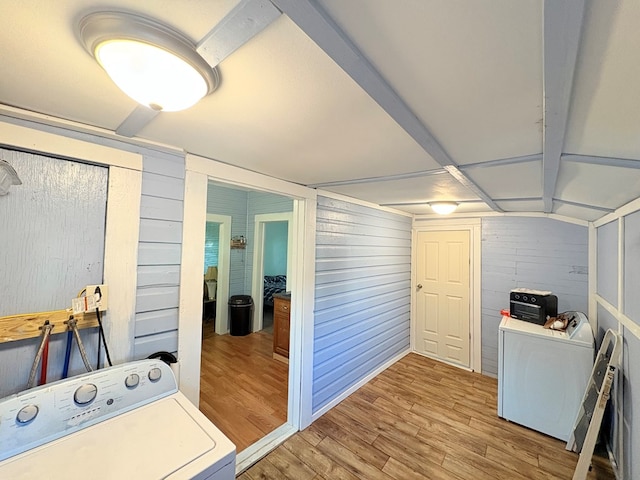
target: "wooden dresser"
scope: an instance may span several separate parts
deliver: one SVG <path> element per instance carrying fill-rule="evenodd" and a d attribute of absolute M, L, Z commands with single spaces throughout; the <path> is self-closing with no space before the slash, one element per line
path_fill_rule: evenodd
<path fill-rule="evenodd" d="M 274 294 L 274 314 L 273 343 L 273 358 L 288 363 L 289 351 L 290 323 L 290 309 L 291 293 L 282 293 L 280 294 Z"/>

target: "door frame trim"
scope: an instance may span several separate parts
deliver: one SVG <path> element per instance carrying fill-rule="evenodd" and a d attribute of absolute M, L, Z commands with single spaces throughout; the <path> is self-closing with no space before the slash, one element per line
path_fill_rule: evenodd
<path fill-rule="evenodd" d="M 427 222 L 421 221 L 419 225 L 414 221 L 412 232 L 411 265 L 411 319 L 411 350 L 417 353 L 416 344 L 416 331 L 417 327 L 416 288 L 417 237 L 419 232 L 450 231 L 468 231 L 470 243 L 470 290 L 469 294 L 470 304 L 470 369 L 481 373 L 482 353 L 481 355 L 482 337 L 481 324 L 482 319 L 481 308 L 481 218 L 468 218 L 466 219 L 432 220 Z"/>
<path fill-rule="evenodd" d="M 315 233 L 317 202 L 317 192 L 312 189 L 263 175 L 192 154 L 187 154 L 185 160 L 185 185 L 179 316 L 178 351 L 180 370 L 180 389 L 195 406 L 199 404 L 200 382 L 200 364 L 202 329 L 202 266 L 204 262 L 204 240 L 205 234 L 207 189 L 209 180 L 226 183 L 232 186 L 283 195 L 293 198 L 292 226 L 296 229 L 293 233 L 291 283 L 287 282 L 292 293 L 291 312 L 288 417 L 285 424 L 237 455 L 237 467 L 248 466 L 262 457 L 271 446 L 284 442 L 293 432 L 306 428 L 312 420 L 314 305 L 315 297 Z"/>
<path fill-rule="evenodd" d="M 230 256 L 231 229 L 232 221 L 232 216 L 206 213 L 206 223 L 216 223 L 220 225 L 219 229 L 218 264 L 218 278 L 216 300 L 215 334 L 226 334 L 229 330 L 227 302 L 229 298 Z M 221 278 L 226 279 L 222 283 L 218 280 Z"/>
<path fill-rule="evenodd" d="M 287 265 L 286 275 L 287 279 L 286 290 L 289 291 L 289 279 L 291 275 L 292 252 L 290 246 L 293 241 L 293 232 L 295 229 L 292 212 L 281 212 L 283 213 L 260 214 L 256 214 L 254 218 L 254 241 L 252 291 L 255 311 L 252 328 L 254 332 L 262 330 L 263 326 L 263 311 L 264 283 L 263 279 L 264 273 L 264 252 L 265 224 L 273 222 L 287 222 L 288 226 Z"/>

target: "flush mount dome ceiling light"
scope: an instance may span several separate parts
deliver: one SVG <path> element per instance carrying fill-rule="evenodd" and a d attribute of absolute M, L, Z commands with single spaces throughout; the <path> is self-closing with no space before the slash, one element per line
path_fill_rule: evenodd
<path fill-rule="evenodd" d="M 457 209 L 458 203 L 454 202 L 432 202 L 428 204 L 437 214 L 444 215 L 449 214 L 453 212 Z"/>
<path fill-rule="evenodd" d="M 194 44 L 181 34 L 159 23 L 134 14 L 115 12 L 96 12 L 88 15 L 82 19 L 79 25 L 80 36 L 86 49 L 98 62 L 120 89 L 137 102 L 155 110 L 168 111 L 176 111 L 188 108 L 216 89 L 219 83 L 219 74 L 197 52 Z"/>

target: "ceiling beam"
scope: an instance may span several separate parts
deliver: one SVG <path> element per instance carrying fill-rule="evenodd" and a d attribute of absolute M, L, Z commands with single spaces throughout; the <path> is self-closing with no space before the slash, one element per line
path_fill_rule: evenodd
<path fill-rule="evenodd" d="M 460 170 L 465 171 L 476 168 L 492 167 L 501 166 L 505 166 L 529 162 L 538 161 L 542 160 L 542 153 L 524 156 L 508 158 L 486 161 L 467 164 L 461 165 L 459 167 Z"/>
<path fill-rule="evenodd" d="M 432 134 L 383 77 L 324 10 L 314 0 L 270 0 L 276 7 L 287 16 L 332 59 L 375 101 L 440 165 L 446 168 L 455 178 L 473 191 L 495 211 L 502 211 L 485 192 L 468 177 L 460 171 L 456 163 L 443 148 Z"/>
<path fill-rule="evenodd" d="M 357 184 L 382 182 L 409 179 L 421 177 L 439 175 L 448 173 L 443 169 L 439 169 L 437 170 L 431 170 L 401 174 L 376 177 L 371 177 L 356 179 L 328 182 L 306 185 L 310 188 L 322 188 Z"/>
<path fill-rule="evenodd" d="M 156 117 L 160 112 L 160 110 L 156 110 L 140 104 L 136 106 L 136 107 L 115 130 L 115 134 L 131 138 L 134 136 Z"/>
<path fill-rule="evenodd" d="M 564 204 L 579 207 L 598 211 L 607 212 L 612 212 L 616 209 L 606 207 L 602 207 L 594 205 L 575 202 L 567 200 L 560 199 L 558 198 L 554 198 L 554 201 Z"/>
<path fill-rule="evenodd" d="M 242 46 L 280 17 L 281 13 L 269 0 L 243 0 L 226 15 L 197 45 L 197 51 L 209 64 L 212 68 L 216 66 L 232 53 Z"/>
<path fill-rule="evenodd" d="M 565 137 L 576 63 L 583 23 L 585 0 L 545 0 L 543 8 L 543 59 L 544 64 L 543 95 L 543 183 L 542 188 L 543 192 L 544 212 L 551 213 Z"/>
<path fill-rule="evenodd" d="M 635 169 L 640 169 L 640 160 L 616 158 L 610 157 L 591 156 L 574 154 L 562 154 L 562 160 L 565 161 L 588 164 L 601 165 Z"/>
<path fill-rule="evenodd" d="M 435 203 L 439 200 L 433 200 L 429 201 L 405 202 L 396 202 L 386 203 L 380 204 L 380 206 L 389 207 L 418 206 L 427 206 L 431 203 Z M 461 204 L 484 203 L 480 200 L 456 200 L 454 203 Z"/>
<path fill-rule="evenodd" d="M 468 175 L 460 170 L 457 166 L 452 165 L 448 165 L 444 167 L 449 173 L 464 186 L 484 201 L 493 210 L 497 212 L 503 212 L 503 209 L 496 204 L 493 199 L 488 196 Z"/>
<path fill-rule="evenodd" d="M 540 201 L 542 197 L 518 197 L 514 198 L 496 198 L 495 200 L 498 202 L 521 202 L 536 201 Z"/>

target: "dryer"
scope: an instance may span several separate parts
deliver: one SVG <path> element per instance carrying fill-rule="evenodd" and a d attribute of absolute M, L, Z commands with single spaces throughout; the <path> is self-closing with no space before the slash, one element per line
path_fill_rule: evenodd
<path fill-rule="evenodd" d="M 29 390 L 0 400 L 0 478 L 77 480 L 89 478 L 98 480 L 134 478 L 139 479 L 170 479 L 233 480 L 235 476 L 235 447 L 178 389 L 171 369 L 161 360 L 142 360 L 96 371 Z"/>
<path fill-rule="evenodd" d="M 586 316 L 580 312 L 565 312 L 573 318 L 565 332 L 545 329 L 540 325 L 503 316 L 499 329 L 498 402 L 498 416 L 565 441 L 569 438 L 592 370 L 594 358 L 594 340 L 591 327 Z"/>

